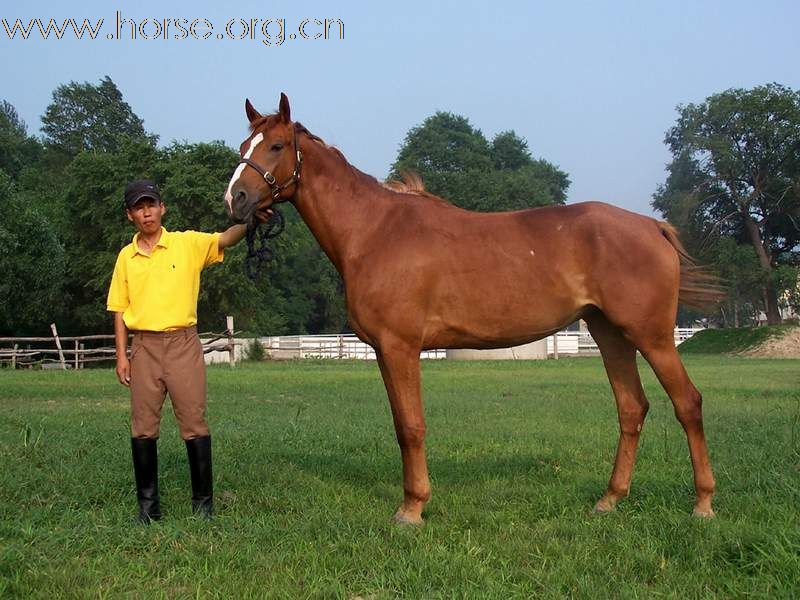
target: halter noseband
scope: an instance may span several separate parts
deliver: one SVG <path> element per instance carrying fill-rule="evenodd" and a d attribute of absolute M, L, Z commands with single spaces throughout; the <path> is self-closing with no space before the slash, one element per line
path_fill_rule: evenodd
<path fill-rule="evenodd" d="M 272 199 L 276 203 L 292 199 L 290 198 L 282 198 L 281 193 L 291 185 L 299 183 L 303 157 L 298 145 L 296 131 L 294 131 L 293 140 L 293 144 L 296 151 L 296 164 L 291 177 L 282 184 L 278 184 L 274 176 L 268 171 L 264 169 L 254 161 L 248 158 L 241 158 L 238 164 L 244 164 L 251 167 L 259 173 L 270 187 Z"/>

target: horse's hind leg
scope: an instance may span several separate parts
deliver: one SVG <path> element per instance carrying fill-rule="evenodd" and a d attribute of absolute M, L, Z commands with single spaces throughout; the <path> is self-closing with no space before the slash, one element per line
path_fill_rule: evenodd
<path fill-rule="evenodd" d="M 636 347 L 624 337 L 619 327 L 610 323 L 602 313 L 597 312 L 585 318 L 591 333 L 599 348 L 617 404 L 620 433 L 617 452 L 613 469 L 606 493 L 597 503 L 595 507 L 596 512 L 604 513 L 612 511 L 619 500 L 628 494 L 640 434 L 649 405 L 643 391 L 636 363 Z"/>
<path fill-rule="evenodd" d="M 407 348 L 402 346 L 394 347 L 385 344 L 377 352 L 378 363 L 385 383 L 391 408 L 398 442 L 401 452 L 403 471 L 404 501 L 394 516 L 395 521 L 401 524 L 418 524 L 422 522 L 422 510 L 430 498 L 431 492 L 424 443 L 426 430 L 421 397 L 420 378 L 419 349 Z"/>
<path fill-rule="evenodd" d="M 715 487 L 715 483 L 710 464 L 703 426 L 702 409 L 702 397 L 689 378 L 681 361 L 670 330 L 669 336 L 661 336 L 657 342 L 639 345 L 640 350 L 653 369 L 657 377 L 672 401 L 675 414 L 685 431 L 687 437 L 694 474 L 694 481 L 696 492 L 695 516 L 710 517 L 714 515 L 711 503 Z"/>

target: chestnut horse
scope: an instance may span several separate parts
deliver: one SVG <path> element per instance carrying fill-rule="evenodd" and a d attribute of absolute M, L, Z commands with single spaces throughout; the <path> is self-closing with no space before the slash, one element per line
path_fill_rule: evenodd
<path fill-rule="evenodd" d="M 424 445 L 426 429 L 420 387 L 420 350 L 439 348 L 499 348 L 522 344 L 549 336 L 582 317 L 599 348 L 617 404 L 620 432 L 617 454 L 607 490 L 594 507 L 597 512 L 609 512 L 628 493 L 639 437 L 648 408 L 636 365 L 637 348 L 648 361 L 671 400 L 688 439 L 696 492 L 695 515 L 712 517 L 713 478 L 703 428 L 701 396 L 689 378 L 675 348 L 673 335 L 678 301 L 693 305 L 715 299 L 717 291 L 693 264 L 670 224 L 598 202 L 497 213 L 467 212 L 423 190 L 420 185 L 384 185 L 350 165 L 343 155 L 291 119 L 288 99 L 282 93 L 277 114 L 260 115 L 247 100 L 245 106 L 252 134 L 240 145 L 242 159 L 224 197 L 232 220 L 242 223 L 264 218 L 273 203 L 290 200 L 344 280 L 350 327 L 375 351 L 388 396 L 402 458 L 404 499 L 394 518 L 399 523 L 419 523 L 431 493 Z"/>

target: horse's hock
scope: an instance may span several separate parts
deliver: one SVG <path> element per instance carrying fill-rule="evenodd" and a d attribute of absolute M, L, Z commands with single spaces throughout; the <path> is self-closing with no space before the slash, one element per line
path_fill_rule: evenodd
<path fill-rule="evenodd" d="M 453 360 L 535 360 L 548 358 L 547 345 L 547 339 L 542 339 L 530 343 L 518 346 L 506 348 L 484 350 L 468 349 L 447 349 L 445 358 Z"/>

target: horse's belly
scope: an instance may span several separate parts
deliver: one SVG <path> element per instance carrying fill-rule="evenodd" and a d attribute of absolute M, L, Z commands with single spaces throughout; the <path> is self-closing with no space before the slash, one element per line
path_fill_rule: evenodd
<path fill-rule="evenodd" d="M 556 332 L 580 317 L 587 305 L 572 298 L 556 298 L 508 299 L 505 303 L 486 299 L 481 302 L 466 303 L 454 301 L 447 306 L 428 314 L 425 327 L 424 346 L 430 348 L 493 348 L 506 347 L 531 342 Z"/>

